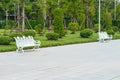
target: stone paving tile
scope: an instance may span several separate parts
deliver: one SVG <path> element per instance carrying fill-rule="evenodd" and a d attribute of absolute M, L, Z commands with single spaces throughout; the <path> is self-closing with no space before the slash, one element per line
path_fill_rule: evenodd
<path fill-rule="evenodd" d="M 93 43 L 81 44 L 71 45 L 56 47 L 46 48 L 42 48 L 36 51 L 25 51 L 25 53 L 24 54 L 20 54 L 15 52 L 8 52 L 0 54 L 0 80 L 119 80 L 120 76 L 120 63 L 119 65 L 120 57 L 120 53 L 119 51 L 120 45 L 117 44 L 120 43 L 120 40 L 114 40 L 116 41 L 112 41 L 105 43 L 99 43 L 97 42 Z"/>

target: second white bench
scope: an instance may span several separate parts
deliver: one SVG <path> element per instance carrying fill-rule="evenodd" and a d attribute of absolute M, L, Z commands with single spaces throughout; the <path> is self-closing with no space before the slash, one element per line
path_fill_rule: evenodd
<path fill-rule="evenodd" d="M 104 42 L 106 40 L 112 40 L 112 35 L 108 35 L 107 32 L 100 32 L 98 33 L 99 39 L 97 39 L 101 42 Z"/>

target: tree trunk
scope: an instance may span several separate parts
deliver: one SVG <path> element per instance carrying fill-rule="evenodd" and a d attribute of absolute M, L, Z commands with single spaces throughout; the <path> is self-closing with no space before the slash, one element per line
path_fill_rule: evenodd
<path fill-rule="evenodd" d="M 92 18 L 91 16 L 89 19 L 90 24 L 90 28 L 93 29 L 93 25 Z"/>
<path fill-rule="evenodd" d="M 20 8 L 18 3 L 17 10 L 17 19 L 18 31 L 20 31 Z"/>
<path fill-rule="evenodd" d="M 58 0 L 58 7 L 60 4 L 60 0 Z"/>
<path fill-rule="evenodd" d="M 67 30 L 67 26 L 66 15 L 64 13 L 63 21 L 64 19 L 63 23 L 64 21 L 64 29 Z"/>
<path fill-rule="evenodd" d="M 25 12 L 24 7 L 25 5 L 24 0 L 22 0 L 22 32 L 24 32 L 25 26 Z"/>
<path fill-rule="evenodd" d="M 52 9 L 50 7 L 49 12 L 49 17 L 48 15 L 49 23 L 49 30 L 50 30 L 53 28 L 51 27 L 52 23 Z"/>
<path fill-rule="evenodd" d="M 116 0 L 114 0 L 114 20 L 116 20 Z"/>
<path fill-rule="evenodd" d="M 73 22 L 76 22 L 76 6 L 75 1 L 73 1 L 74 7 L 74 11 L 73 18 Z"/>
<path fill-rule="evenodd" d="M 8 24 L 8 11 L 6 9 L 6 27 Z"/>
<path fill-rule="evenodd" d="M 89 28 L 89 17 L 88 6 L 88 2 L 86 2 L 86 27 Z"/>
<path fill-rule="evenodd" d="M 109 4 L 108 0 L 106 3 L 106 14 L 108 12 Z"/>
<path fill-rule="evenodd" d="M 43 4 L 44 4 L 43 16 L 44 18 L 44 28 L 46 25 L 46 0 L 44 0 Z"/>
<path fill-rule="evenodd" d="M 73 22 L 76 22 L 76 17 L 74 15 L 73 20 Z"/>
<path fill-rule="evenodd" d="M 49 29 L 51 32 L 52 28 L 52 24 L 51 26 L 52 22 L 51 17 L 49 20 Z"/>

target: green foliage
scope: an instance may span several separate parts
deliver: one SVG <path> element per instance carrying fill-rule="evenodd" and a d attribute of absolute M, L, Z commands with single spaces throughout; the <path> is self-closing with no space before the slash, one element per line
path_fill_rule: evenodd
<path fill-rule="evenodd" d="M 39 24 L 43 27 L 44 20 L 42 12 L 41 8 L 40 10 L 39 8 L 38 13 L 37 21 L 36 21 L 38 24 L 39 26 Z"/>
<path fill-rule="evenodd" d="M 30 11 L 31 11 L 32 7 L 33 6 L 27 5 L 25 7 L 25 11 L 28 15 Z"/>
<path fill-rule="evenodd" d="M 113 31 L 115 32 L 120 31 L 120 30 L 117 26 L 113 26 Z"/>
<path fill-rule="evenodd" d="M 95 24 L 94 27 L 94 31 L 97 32 L 98 32 L 99 24 Z"/>
<path fill-rule="evenodd" d="M 59 36 L 57 33 L 47 33 L 46 36 L 48 40 L 58 40 Z"/>
<path fill-rule="evenodd" d="M 107 30 L 107 33 L 110 35 L 114 35 L 115 33 L 112 29 L 111 30 Z"/>
<path fill-rule="evenodd" d="M 11 42 L 12 40 L 13 39 L 7 36 L 0 36 L 0 45 L 9 45 Z"/>
<path fill-rule="evenodd" d="M 107 12 L 106 12 L 104 17 L 105 23 L 105 29 L 108 30 L 112 28 L 112 18 L 111 13 Z"/>
<path fill-rule="evenodd" d="M 11 33 L 10 32 L 9 37 L 13 38 L 19 36 L 19 37 L 23 36 L 22 33 Z"/>
<path fill-rule="evenodd" d="M 15 21 L 13 20 L 9 20 L 8 23 L 9 27 L 8 25 L 8 29 L 11 29 L 15 23 Z"/>
<path fill-rule="evenodd" d="M 7 26 L 4 26 L 7 31 L 8 28 L 9 30 L 11 26 L 9 25 L 5 25 Z"/>
<path fill-rule="evenodd" d="M 115 33 L 113 37 L 115 39 L 120 39 L 120 33 Z"/>
<path fill-rule="evenodd" d="M 31 30 L 27 30 L 21 33 L 25 36 L 33 36 L 34 37 L 36 33 L 35 31 Z"/>
<path fill-rule="evenodd" d="M 83 38 L 88 38 L 93 34 L 93 30 L 89 29 L 84 29 L 86 30 L 82 30 L 80 33 L 80 36 Z"/>
<path fill-rule="evenodd" d="M 0 9 L 2 9 L 2 3 L 0 1 Z"/>
<path fill-rule="evenodd" d="M 43 29 L 44 27 L 40 24 L 39 24 L 35 26 L 35 29 L 38 34 L 43 34 Z"/>
<path fill-rule="evenodd" d="M 38 24 L 39 24 L 43 25 L 44 22 L 44 25 L 44 26 L 49 27 L 53 24 L 55 20 L 54 19 L 53 21 L 54 17 L 52 13 L 54 13 L 53 10 L 58 7 L 61 8 L 64 16 L 64 23 L 68 28 L 68 23 L 72 21 L 73 22 L 78 22 L 80 25 L 82 30 L 86 28 L 93 28 L 93 25 L 98 23 L 98 5 L 95 4 L 99 2 L 96 0 L 62 0 L 28 0 L 24 0 L 25 2 L 25 11 L 27 18 L 28 16 L 29 22 L 33 28 Z M 113 25 L 111 25 L 111 19 L 112 21 L 114 17 L 114 9 L 115 9 L 113 4 L 115 0 L 102 0 L 101 3 L 102 1 L 101 7 L 102 5 L 101 18 L 101 23 L 104 28 L 108 30 L 110 26 L 116 26 L 120 27 L 120 22 L 117 21 L 120 20 L 120 15 L 119 17 L 120 11 L 120 5 L 118 0 L 117 2 L 117 7 L 116 5 L 117 13 L 116 12 L 117 19 L 114 21 L 113 21 Z M 0 20 L 4 21 L 5 24 L 5 12 L 7 11 L 9 14 L 8 18 L 8 23 L 11 27 L 14 26 L 15 22 L 18 22 L 16 21 L 15 21 L 13 16 L 10 15 L 14 15 L 14 11 L 17 11 L 17 5 L 22 3 L 22 0 L 2 0 L 0 3 Z M 0 21 L 0 28 L 4 28 L 3 24 L 4 23 Z M 21 15 L 21 10 L 22 6 L 20 6 L 20 13 Z M 15 5 L 13 4 L 14 2 L 15 4 Z M 12 21 L 14 22 L 9 22 Z M 58 16 L 59 18 L 59 15 Z"/>
<path fill-rule="evenodd" d="M 43 28 L 43 34 L 45 34 L 47 30 L 45 29 L 47 28 Z"/>
<path fill-rule="evenodd" d="M 33 28 L 37 25 L 37 21 L 35 20 L 29 20 L 30 25 L 31 23 L 32 28 Z"/>
<path fill-rule="evenodd" d="M 54 32 L 59 34 L 59 38 L 60 37 L 64 36 L 64 30 L 63 17 L 63 12 L 61 8 L 56 8 L 53 13 L 54 17 Z"/>
<path fill-rule="evenodd" d="M 30 15 L 33 20 L 37 19 L 36 18 L 35 14 L 36 16 L 36 12 L 30 12 Z"/>
<path fill-rule="evenodd" d="M 85 26 L 80 26 L 80 30 L 84 30 L 85 28 Z"/>
<path fill-rule="evenodd" d="M 70 34 L 74 34 L 75 32 L 76 31 L 77 31 L 79 27 L 78 23 L 73 22 L 75 23 L 72 22 L 68 24 L 70 25 L 68 27 L 70 31 L 71 29 L 72 33 Z"/>

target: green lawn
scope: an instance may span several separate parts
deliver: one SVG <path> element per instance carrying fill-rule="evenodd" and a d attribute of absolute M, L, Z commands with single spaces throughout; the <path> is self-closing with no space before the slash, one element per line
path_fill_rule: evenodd
<path fill-rule="evenodd" d="M 92 42 L 99 41 L 97 39 L 98 37 L 96 33 L 95 33 L 89 38 L 80 38 L 79 34 L 80 36 L 80 32 L 79 31 L 75 33 L 77 34 L 70 34 L 70 32 L 68 31 L 65 37 L 58 39 L 60 40 L 54 41 L 48 41 L 46 37 L 45 38 L 45 34 L 44 36 L 40 36 L 36 35 L 35 39 L 38 40 L 42 41 L 41 42 L 41 47 L 45 47 L 56 46 L 64 45 L 71 44 L 83 43 Z M 14 41 L 13 43 L 12 41 L 11 45 L 0 45 L 0 52 L 11 51 L 13 51 L 17 49 Z M 114 39 L 120 39 L 120 34 L 118 33 L 116 33 L 114 37 Z M 29 48 L 31 48 L 30 46 Z"/>
<path fill-rule="evenodd" d="M 57 41 L 48 41 L 46 37 L 44 36 L 36 38 L 40 40 L 42 44 L 41 45 L 42 47 L 53 46 L 63 45 L 70 44 L 81 43 L 86 42 L 90 42 L 97 41 L 97 34 L 95 34 L 89 38 L 80 38 L 79 34 L 80 36 L 80 32 L 76 32 L 76 34 L 70 34 L 70 32 L 68 32 L 66 36 L 62 38 L 61 38 Z"/>

